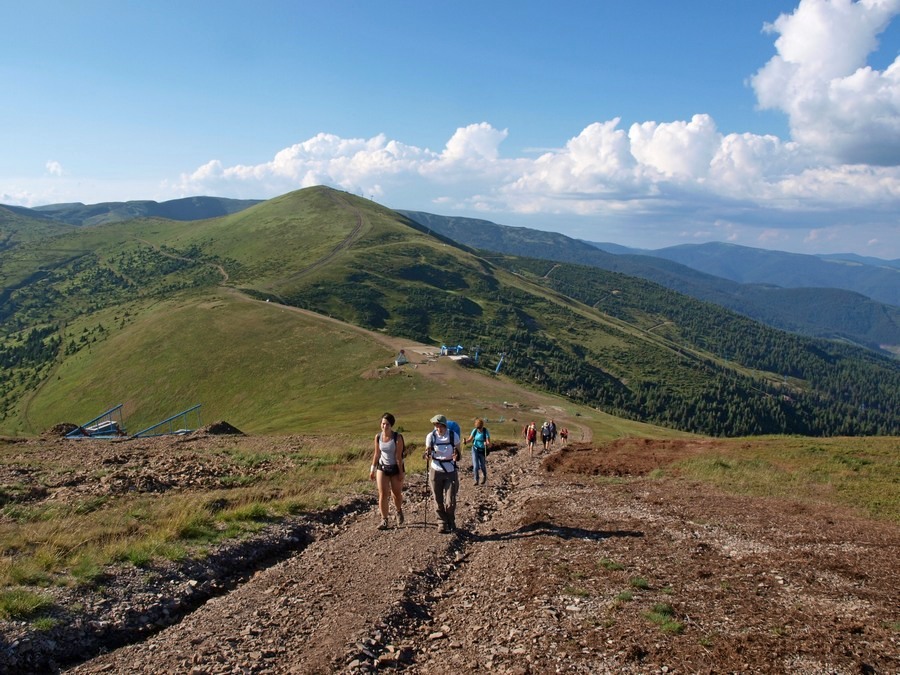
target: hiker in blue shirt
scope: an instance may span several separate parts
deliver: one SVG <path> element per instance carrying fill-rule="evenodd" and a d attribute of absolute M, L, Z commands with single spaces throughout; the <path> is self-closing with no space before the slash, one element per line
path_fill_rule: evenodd
<path fill-rule="evenodd" d="M 429 484 L 435 502 L 436 512 L 441 524 L 438 531 L 442 533 L 452 532 L 455 528 L 455 517 L 456 501 L 459 485 L 457 464 L 460 454 L 461 439 L 459 433 L 450 429 L 445 415 L 436 415 L 430 420 L 434 426 L 433 431 L 427 435 L 425 440 L 426 456 L 430 461 L 429 468 Z"/>
<path fill-rule="evenodd" d="M 490 434 L 481 418 L 475 419 L 475 426 L 469 436 L 464 440 L 464 444 L 472 442 L 472 453 L 474 482 L 475 486 L 479 484 L 479 473 L 483 475 L 482 484 L 486 483 L 487 474 L 486 467 L 486 458 L 487 450 L 491 445 Z"/>

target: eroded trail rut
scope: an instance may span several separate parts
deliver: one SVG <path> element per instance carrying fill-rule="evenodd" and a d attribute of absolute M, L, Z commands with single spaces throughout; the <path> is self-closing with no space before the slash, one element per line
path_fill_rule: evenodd
<path fill-rule="evenodd" d="M 514 457 L 505 452 L 490 455 L 490 484 L 474 487 L 469 473 L 461 473 L 457 534 L 438 534 L 436 520 L 422 476 L 410 477 L 406 487 L 406 525 L 377 532 L 377 508 L 356 512 L 292 557 L 258 573 L 240 587 L 225 595 L 213 599 L 178 623 L 144 641 L 101 656 L 66 671 L 73 673 L 125 672 L 159 673 L 164 672 L 217 673 L 248 672 L 287 673 L 321 673 L 350 670 L 370 664 L 411 666 L 419 649 L 416 626 L 431 626 L 433 601 L 445 594 L 444 584 L 477 544 L 471 533 L 489 523 L 492 513 L 503 506 L 518 477 Z M 425 642 L 439 638 L 422 633 Z"/>

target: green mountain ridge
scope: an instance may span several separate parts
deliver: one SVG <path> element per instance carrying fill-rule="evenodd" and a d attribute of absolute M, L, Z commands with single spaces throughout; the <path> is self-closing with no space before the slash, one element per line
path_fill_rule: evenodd
<path fill-rule="evenodd" d="M 82 203 L 54 204 L 28 209 L 33 213 L 72 225 L 81 226 L 128 221 L 137 218 L 164 218 L 173 220 L 188 221 L 208 219 L 238 212 L 261 202 L 261 200 L 241 200 L 224 198 L 197 196 L 159 202 L 151 200 L 139 200 L 124 202 L 109 202 L 87 205 Z"/>
<path fill-rule="evenodd" d="M 454 240 L 477 248 L 569 262 L 578 262 L 651 280 L 674 290 L 724 306 L 773 327 L 815 337 L 844 340 L 876 350 L 900 353 L 900 290 L 898 262 L 849 255 L 811 256 L 764 250 L 723 243 L 685 245 L 655 250 L 632 249 L 614 244 L 578 241 L 557 233 L 503 226 L 484 220 L 438 216 L 421 212 L 401 211 L 407 216 L 424 221 L 433 234 L 451 236 Z M 48 219 L 77 226 L 128 221 L 140 217 L 195 221 L 239 212 L 262 201 L 206 197 L 191 197 L 159 203 L 149 200 L 86 205 L 81 203 L 55 204 L 34 208 L 0 207 L 0 222 L 5 209 L 45 224 L 34 223 L 30 229 L 41 232 Z M 814 289 L 797 293 L 791 289 Z"/>
<path fill-rule="evenodd" d="M 865 350 L 786 334 L 640 279 L 584 266 L 473 251 L 369 200 L 320 186 L 294 192 L 219 218 L 190 222 L 146 218 L 85 227 L 3 251 L 0 261 L 23 269 L 0 324 L 3 334 L 0 362 L 6 371 L 0 395 L 0 430 L 34 433 L 56 416 L 125 397 L 131 409 L 152 409 L 162 416 L 204 398 L 218 409 L 239 411 L 244 404 L 269 420 L 267 432 L 315 422 L 291 411 L 301 403 L 290 396 L 291 384 L 307 370 L 317 381 L 301 387 L 317 417 L 353 413 L 338 409 L 378 395 L 359 383 L 360 362 L 347 377 L 335 338 L 314 342 L 319 353 L 293 353 L 290 338 L 276 337 L 292 307 L 303 308 L 387 335 L 433 345 L 461 343 L 480 354 L 478 369 L 489 375 L 505 353 L 501 375 L 529 389 L 563 397 L 574 405 L 681 430 L 722 435 L 772 433 L 896 435 L 899 429 L 900 366 Z M 43 252 L 40 279 L 24 273 L 36 250 Z M 267 324 L 249 318 L 249 307 L 265 307 Z M 423 392 L 426 405 L 440 405 L 440 389 Z M 321 381 L 321 399 L 309 392 Z M 331 373 L 340 383 L 325 382 Z"/>
<path fill-rule="evenodd" d="M 401 211 L 434 231 L 476 248 L 510 254 L 543 258 L 554 261 L 578 263 L 642 278 L 701 300 L 714 303 L 776 328 L 815 337 L 845 340 L 874 350 L 900 353 L 900 307 L 876 301 L 853 290 L 826 287 L 816 288 L 779 288 L 772 284 L 744 283 L 730 279 L 724 272 L 731 259 L 723 260 L 713 269 L 701 270 L 661 255 L 639 255 L 630 253 L 623 247 L 612 247 L 610 252 L 597 248 L 603 245 L 579 241 L 557 233 L 499 225 L 485 220 L 441 216 L 422 212 Z M 858 283 L 873 291 L 874 277 L 895 298 L 900 272 L 886 269 L 878 270 Z M 728 249 L 727 245 L 719 246 L 709 245 L 710 269 L 717 254 Z M 760 252 L 768 255 L 772 261 L 784 265 L 784 257 L 776 252 Z M 818 264 L 835 267 L 838 263 L 826 263 L 812 256 L 796 256 L 800 258 L 814 258 Z M 794 274 L 795 286 L 802 286 L 803 274 Z M 887 283 L 894 278 L 894 287 Z"/>

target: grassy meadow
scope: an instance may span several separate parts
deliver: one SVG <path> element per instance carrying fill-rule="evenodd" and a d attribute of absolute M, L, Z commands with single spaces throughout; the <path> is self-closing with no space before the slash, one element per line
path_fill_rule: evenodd
<path fill-rule="evenodd" d="M 684 477 L 709 483 L 734 494 L 791 499 L 837 505 L 854 509 L 866 516 L 900 524 L 900 437 L 849 438 L 760 437 L 730 440 L 718 447 L 719 451 L 680 461 L 670 467 Z"/>

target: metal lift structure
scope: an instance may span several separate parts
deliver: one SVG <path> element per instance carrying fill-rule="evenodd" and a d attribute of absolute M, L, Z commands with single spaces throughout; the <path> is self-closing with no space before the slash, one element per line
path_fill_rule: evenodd
<path fill-rule="evenodd" d="M 65 435 L 66 438 L 105 438 L 103 439 L 122 437 L 126 435 L 125 429 L 122 420 L 122 412 L 123 404 L 119 404 L 84 424 L 74 429 Z"/>
<path fill-rule="evenodd" d="M 167 435 L 183 435 L 192 432 L 201 426 L 201 420 L 200 413 L 201 403 L 168 418 L 141 431 L 133 435 L 132 438 L 147 437 Z M 191 414 L 195 413 L 196 424 L 193 428 L 189 428 L 189 422 L 195 417 Z"/>

